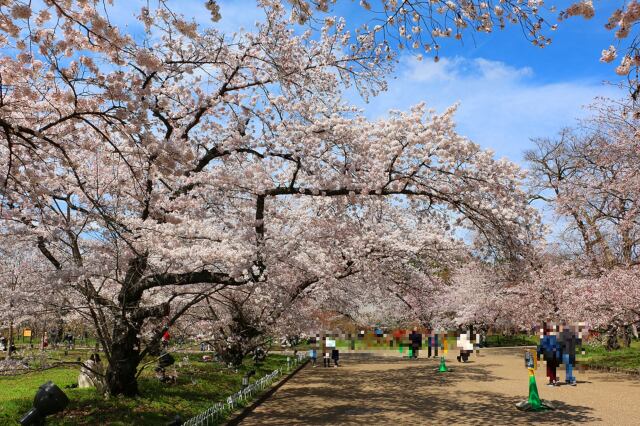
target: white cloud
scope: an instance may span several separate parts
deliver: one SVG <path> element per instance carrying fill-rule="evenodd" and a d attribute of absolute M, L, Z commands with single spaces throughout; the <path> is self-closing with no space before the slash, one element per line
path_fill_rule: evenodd
<path fill-rule="evenodd" d="M 423 62 L 413 59 L 403 59 L 402 64 L 403 69 L 402 76 L 403 79 L 408 79 L 415 82 L 428 83 L 456 82 L 465 79 L 480 79 L 490 81 L 502 80 L 503 81 L 512 81 L 533 75 L 533 70 L 528 67 L 518 69 L 500 62 L 479 58 L 472 60 L 468 60 L 461 57 L 452 58 L 445 58 L 436 63 L 429 60 Z"/>
<path fill-rule="evenodd" d="M 370 100 L 369 104 L 363 105 L 361 101 L 357 101 L 364 109 L 367 116 L 374 118 L 386 115 L 389 109 L 406 110 L 409 106 L 424 101 L 431 107 L 441 110 L 455 103 L 461 102 L 456 118 L 459 132 L 485 147 L 493 149 L 499 157 L 505 156 L 517 162 L 521 161 L 523 151 L 530 146 L 530 137 L 552 136 L 563 127 L 575 125 L 577 119 L 589 114 L 583 107 L 591 103 L 598 96 L 620 97 L 625 95 L 617 89 L 597 82 L 584 80 L 538 83 L 533 79 L 534 71 L 530 67 L 517 68 L 504 63 L 481 58 L 469 59 L 459 57 L 442 59 L 437 63 L 430 61 L 423 62 L 405 56 L 400 62 L 396 78 L 389 81 L 389 90 Z"/>

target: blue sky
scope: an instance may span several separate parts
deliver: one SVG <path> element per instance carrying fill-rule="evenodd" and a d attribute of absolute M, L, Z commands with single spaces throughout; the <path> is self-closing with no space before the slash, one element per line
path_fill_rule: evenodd
<path fill-rule="evenodd" d="M 487 34 L 466 35 L 462 43 L 454 40 L 444 44 L 438 64 L 427 55 L 421 63 L 409 52 L 401 53 L 395 73 L 389 80 L 389 90 L 365 104 L 354 92 L 347 92 L 350 101 L 362 107 L 368 118 L 383 117 L 389 109 L 405 109 L 422 101 L 439 111 L 454 103 L 460 103 L 456 118 L 459 132 L 485 147 L 493 149 L 498 157 L 504 156 L 521 164 L 522 152 L 530 146 L 532 137 L 552 136 L 563 127 L 576 125 L 577 119 L 587 116 L 590 112 L 584 107 L 600 96 L 619 98 L 627 94 L 613 85 L 618 79 L 614 72 L 615 64 L 604 64 L 599 61 L 601 50 L 614 43 L 613 32 L 604 29 L 604 23 L 618 1 L 595 0 L 596 17 L 590 20 L 575 18 L 560 23 L 558 30 L 548 33 L 554 37 L 553 43 L 544 49 L 534 47 L 523 36 L 519 26 L 510 26 L 505 30 Z M 242 27 L 249 29 L 264 16 L 254 0 L 220 0 L 222 19 L 216 27 L 232 32 Z M 208 12 L 204 7 L 204 0 L 180 0 L 173 3 L 173 9 L 206 25 L 211 25 Z M 361 22 L 367 17 L 356 1 L 340 0 L 337 13 L 346 16 L 348 22 Z M 116 1 L 115 20 L 125 19 L 146 2 L 135 0 L 130 2 Z M 564 0 L 557 3 L 559 9 L 570 2 Z"/>
<path fill-rule="evenodd" d="M 428 55 L 420 63 L 408 52 L 401 55 L 395 73 L 389 81 L 389 90 L 365 104 L 355 93 L 348 93 L 349 99 L 362 107 L 369 118 L 383 117 L 389 109 L 403 109 L 422 101 L 439 111 L 459 101 L 457 120 L 459 132 L 485 147 L 493 149 L 499 157 L 504 156 L 521 164 L 523 150 L 531 146 L 530 139 L 534 137 L 552 136 L 563 127 L 576 125 L 577 119 L 587 116 L 590 112 L 584 107 L 600 96 L 619 98 L 627 93 L 613 85 L 618 79 L 614 72 L 615 64 L 604 64 L 599 61 L 601 50 L 614 43 L 613 32 L 606 30 L 604 25 L 610 13 L 618 2 L 609 0 L 599 1 L 595 0 L 596 16 L 592 19 L 574 18 L 560 23 L 558 30 L 549 33 L 554 39 L 551 45 L 542 49 L 533 46 L 524 38 L 519 26 L 510 26 L 503 31 L 466 37 L 463 44 L 454 40 L 441 51 L 441 60 L 436 64 Z M 220 1 L 222 16 L 221 26 L 230 29 L 243 25 L 248 29 L 261 15 L 260 11 L 252 10 L 252 0 L 228 1 Z M 342 9 L 337 12 L 345 15 L 348 22 L 362 21 L 364 14 L 356 2 L 342 0 Z M 559 8 L 568 1 L 557 3 Z"/>

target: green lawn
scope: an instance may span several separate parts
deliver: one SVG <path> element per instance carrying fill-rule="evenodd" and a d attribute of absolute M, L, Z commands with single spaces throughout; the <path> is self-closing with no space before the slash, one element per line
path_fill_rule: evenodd
<path fill-rule="evenodd" d="M 40 349 L 41 337 L 32 338 L 30 342 L 29 338 L 23 338 L 19 336 L 14 338 L 14 343 L 19 350 L 28 348 L 31 343 L 35 347 L 33 348 Z M 94 348 L 97 341 L 96 339 L 91 337 L 86 340 L 76 337 L 75 342 L 75 346 L 78 347 Z M 63 348 L 67 344 L 64 342 L 59 342 L 58 345 L 59 348 Z M 53 344 L 51 340 L 49 340 L 49 349 L 53 348 Z"/>
<path fill-rule="evenodd" d="M 139 380 L 140 396 L 134 399 L 116 397 L 106 401 L 96 395 L 94 389 L 64 389 L 64 385 L 77 384 L 78 368 L 58 368 L 11 377 L 0 377 L 0 424 L 5 425 L 17 424 L 17 419 L 30 408 L 35 392 L 41 384 L 51 380 L 64 390 L 71 402 L 62 415 L 48 418 L 48 425 L 93 425 L 98 424 L 121 425 L 164 425 L 178 413 L 185 420 L 205 410 L 240 389 L 243 374 L 253 368 L 253 361 L 248 361 L 236 372 L 216 363 L 204 363 L 199 361 L 201 354 L 190 354 L 189 363 L 180 367 L 175 364 L 179 374 L 178 383 L 174 385 L 161 384 L 153 376 L 153 369 L 144 372 Z M 286 364 L 286 356 L 271 354 L 266 362 L 257 369 L 252 381 Z"/>
<path fill-rule="evenodd" d="M 578 361 L 582 364 L 600 367 L 608 367 L 640 371 L 640 340 L 634 340 L 629 348 L 623 348 L 612 351 L 608 351 L 602 346 L 584 346 L 585 351 L 585 355 L 578 355 Z"/>
<path fill-rule="evenodd" d="M 495 335 L 488 335 L 486 338 L 486 347 L 502 347 L 525 346 L 539 345 L 539 337 L 535 335 L 522 334 L 506 335 L 501 335 L 497 334 Z"/>

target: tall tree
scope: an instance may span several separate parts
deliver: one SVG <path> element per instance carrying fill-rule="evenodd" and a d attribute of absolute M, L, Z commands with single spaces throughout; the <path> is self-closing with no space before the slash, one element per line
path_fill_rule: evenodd
<path fill-rule="evenodd" d="M 0 203 L 3 231 L 29 239 L 56 272 L 54 282 L 71 289 L 83 300 L 77 307 L 92 319 L 108 360 L 106 379 L 111 394 L 136 395 L 136 371 L 145 352 L 162 336 L 158 326 L 144 336 L 145 324 L 172 324 L 192 307 L 225 288 L 297 280 L 300 269 L 315 273 L 319 267 L 313 258 L 296 257 L 297 269 L 289 266 L 295 235 L 313 219 L 316 209 L 299 207 L 302 202 L 324 204 L 330 213 L 377 200 L 405 206 L 407 214 L 430 212 L 446 218 L 451 227 L 473 230 L 487 257 L 517 260 L 527 255 L 530 241 L 539 235 L 539 219 L 520 187 L 523 174 L 516 165 L 494 157 L 454 131 L 453 107 L 438 115 L 421 105 L 377 121 L 369 121 L 340 97 L 344 86 L 355 85 L 364 95 L 382 89 L 388 64 L 370 36 L 359 36 L 355 46 L 343 20 L 326 20 L 320 30 L 297 35 L 280 1 L 261 1 L 266 19 L 252 31 L 228 35 L 212 27 L 203 28 L 171 11 L 164 1 L 140 11 L 141 34 L 125 34 L 111 24 L 99 1 L 48 0 L 37 6 L 15 1 L 3 2 L 0 29 L 7 51 L 0 61 Z M 338 230 L 342 223 L 338 212 L 329 226 Z"/>
<path fill-rule="evenodd" d="M 560 236 L 568 256 L 558 263 L 557 258 L 542 263 L 547 265 L 543 276 L 552 271 L 559 277 L 554 285 L 554 277 L 539 279 L 539 283 L 546 283 L 543 297 L 554 299 L 551 294 L 561 297 L 560 305 L 571 302 L 564 311 L 556 306 L 554 318 L 560 313 L 571 316 L 571 310 L 584 314 L 586 320 L 592 317 L 594 324 L 610 333 L 610 348 L 620 330 L 639 320 L 629 302 L 635 298 L 637 275 L 636 269 L 640 260 L 640 197 L 637 165 L 640 161 L 638 146 L 638 118 L 629 102 L 619 104 L 608 101 L 596 104 L 597 115 L 577 130 L 565 130 L 555 139 L 540 139 L 535 141 L 537 148 L 526 153 L 526 158 L 532 170 L 531 181 L 538 198 L 548 202 L 558 216 L 564 219 L 558 223 L 562 227 Z M 628 296 L 620 297 L 624 289 L 622 276 L 628 276 Z M 602 320 L 605 312 L 609 312 L 608 321 Z M 586 301 L 578 302 L 574 297 L 583 297 Z M 561 286 L 561 281 L 567 289 L 551 289 Z M 609 308 L 619 303 L 619 309 Z M 588 311 L 576 308 L 578 304 Z"/>

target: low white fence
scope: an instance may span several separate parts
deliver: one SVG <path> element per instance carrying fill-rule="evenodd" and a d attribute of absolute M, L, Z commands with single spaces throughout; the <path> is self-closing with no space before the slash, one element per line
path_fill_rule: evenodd
<path fill-rule="evenodd" d="M 242 403 L 246 403 L 256 395 L 267 388 L 283 374 L 287 373 L 294 367 L 305 359 L 306 355 L 299 353 L 297 357 L 292 357 L 287 359 L 287 366 L 282 368 L 277 369 L 255 381 L 239 391 L 228 397 L 225 402 L 216 403 L 205 411 L 184 422 L 181 426 L 194 426 L 213 425 L 218 424 L 224 419 L 225 415 L 234 410 Z"/>

